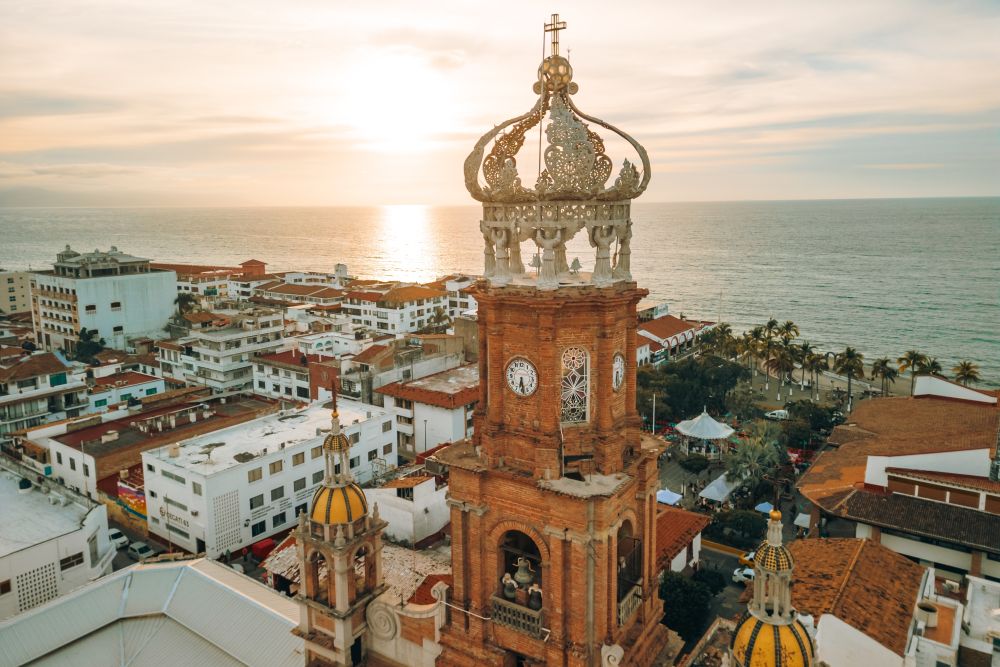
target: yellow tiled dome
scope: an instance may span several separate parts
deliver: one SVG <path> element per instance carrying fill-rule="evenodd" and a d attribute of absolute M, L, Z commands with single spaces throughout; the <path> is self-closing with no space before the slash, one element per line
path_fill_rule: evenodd
<path fill-rule="evenodd" d="M 741 619 L 734 632 L 731 647 L 732 656 L 739 667 L 810 667 L 814 659 L 813 648 L 810 637 L 802 623 L 795 619 L 791 624 L 775 625 L 769 624 L 748 613 Z"/>
<path fill-rule="evenodd" d="M 793 558 L 790 552 L 785 546 L 781 545 L 776 546 L 765 540 L 757 548 L 755 552 L 754 561 L 755 567 L 775 572 L 791 570 L 794 564 Z"/>
<path fill-rule="evenodd" d="M 311 519 L 317 522 L 331 525 L 352 523 L 362 518 L 367 514 L 368 506 L 364 491 L 353 482 L 342 486 L 321 486 L 314 495 Z"/>

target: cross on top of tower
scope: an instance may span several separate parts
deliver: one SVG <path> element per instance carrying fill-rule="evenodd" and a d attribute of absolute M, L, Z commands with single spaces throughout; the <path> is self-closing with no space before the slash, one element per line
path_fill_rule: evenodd
<path fill-rule="evenodd" d="M 559 56 L 559 31 L 567 28 L 566 21 L 559 21 L 559 14 L 551 14 L 551 23 L 546 24 L 544 27 L 545 32 L 552 33 L 551 38 L 551 56 Z"/>

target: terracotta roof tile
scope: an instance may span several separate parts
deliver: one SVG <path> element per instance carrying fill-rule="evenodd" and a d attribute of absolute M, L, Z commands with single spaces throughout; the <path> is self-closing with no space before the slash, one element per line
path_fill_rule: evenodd
<path fill-rule="evenodd" d="M 354 362 L 365 364 L 371 364 L 378 356 L 389 348 L 385 345 L 373 344 L 356 355 L 350 360 Z"/>
<path fill-rule="evenodd" d="M 661 568 L 669 568 L 670 561 L 689 545 L 699 533 L 711 522 L 711 518 L 706 515 L 677 508 L 665 506 L 661 506 L 657 516 L 656 543 L 657 562 Z"/>
<path fill-rule="evenodd" d="M 158 381 L 160 379 L 154 376 L 132 371 L 126 371 L 109 375 L 103 377 L 95 378 L 94 383 L 96 387 L 106 387 L 115 386 L 119 383 L 124 383 L 119 386 L 130 386 Z"/>
<path fill-rule="evenodd" d="M 52 353 L 37 353 L 14 361 L 0 368 L 0 382 L 8 382 L 22 380 L 49 374 L 67 371 L 67 367 Z"/>
<path fill-rule="evenodd" d="M 700 323 L 687 320 L 682 320 L 671 315 L 668 315 L 641 323 L 637 326 L 641 330 L 646 331 L 661 339 L 665 339 L 685 331 L 701 328 Z"/>
<path fill-rule="evenodd" d="M 431 590 L 437 583 L 442 581 L 451 587 L 453 586 L 453 575 L 449 573 L 443 574 L 428 574 L 407 602 L 421 605 L 434 604 L 436 601 L 431 594 Z"/>
<path fill-rule="evenodd" d="M 796 540 L 788 545 L 796 564 L 793 573 L 793 604 L 800 613 L 812 615 L 817 621 L 824 614 L 831 614 L 877 641 L 897 655 L 902 656 L 905 651 L 911 625 L 926 569 L 883 546 L 866 539 L 830 538 Z"/>
<path fill-rule="evenodd" d="M 986 477 L 971 475 L 933 471 L 890 467 L 886 469 L 886 473 L 898 475 L 908 478 L 949 484 L 971 489 L 1000 493 L 1000 481 L 995 481 Z"/>

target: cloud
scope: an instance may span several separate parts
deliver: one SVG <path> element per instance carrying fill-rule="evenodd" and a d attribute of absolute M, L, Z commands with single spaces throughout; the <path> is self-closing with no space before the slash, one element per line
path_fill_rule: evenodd
<path fill-rule="evenodd" d="M 37 116 L 64 115 L 109 112 L 123 107 L 120 102 L 106 98 L 51 95 L 40 93 L 0 89 L 0 119 Z"/>
<path fill-rule="evenodd" d="M 885 163 L 881 164 L 870 164 L 862 165 L 862 168 L 869 169 L 899 171 L 932 170 L 944 168 L 946 165 L 942 163 Z"/>

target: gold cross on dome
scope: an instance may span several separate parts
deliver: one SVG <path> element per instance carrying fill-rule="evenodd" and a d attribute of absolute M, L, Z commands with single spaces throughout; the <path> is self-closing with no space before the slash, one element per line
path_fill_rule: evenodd
<path fill-rule="evenodd" d="M 545 32 L 551 32 L 551 56 L 559 56 L 559 31 L 567 27 L 566 21 L 559 21 L 559 14 L 551 14 L 551 23 L 545 25 L 544 28 Z"/>

